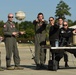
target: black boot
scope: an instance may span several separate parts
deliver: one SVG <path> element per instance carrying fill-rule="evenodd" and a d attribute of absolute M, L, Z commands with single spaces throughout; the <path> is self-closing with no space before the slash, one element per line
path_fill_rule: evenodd
<path fill-rule="evenodd" d="M 76 53 L 74 53 L 74 57 L 76 58 Z"/>
<path fill-rule="evenodd" d="M 59 60 L 57 63 L 57 67 L 59 70 Z"/>
<path fill-rule="evenodd" d="M 40 64 L 37 64 L 36 66 L 36 70 L 40 70 Z"/>
<path fill-rule="evenodd" d="M 69 66 L 67 62 L 65 62 L 65 67 L 67 67 L 68 69 Z"/>
<path fill-rule="evenodd" d="M 40 67 L 40 69 L 47 69 L 47 67 L 43 64 L 41 64 Z"/>

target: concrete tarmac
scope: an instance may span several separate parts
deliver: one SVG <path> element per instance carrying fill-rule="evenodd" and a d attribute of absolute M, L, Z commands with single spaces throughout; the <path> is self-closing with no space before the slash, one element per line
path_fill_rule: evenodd
<path fill-rule="evenodd" d="M 30 46 L 30 47 L 30 48 L 29 48 L 29 45 L 23 44 L 18 44 L 19 53 L 21 61 L 20 60 L 20 64 L 23 68 L 24 66 L 24 70 L 7 70 L 6 67 L 6 62 L 5 58 L 6 54 L 5 45 L 2 43 L 0 43 L 1 58 L 1 66 L 4 70 L 5 71 L 0 71 L 0 75 L 76 75 L 76 60 L 74 56 L 72 54 L 68 53 L 69 59 L 69 63 L 68 61 L 70 68 L 65 68 L 64 65 L 64 59 L 62 58 L 60 62 L 60 69 L 59 69 L 56 71 L 49 71 L 48 69 L 42 70 L 35 70 L 36 66 L 33 59 L 32 60 L 32 55 L 30 51 L 31 48 L 33 52 L 34 55 L 34 46 Z M 47 59 L 45 64 L 47 68 L 48 65 L 49 55 L 49 50 L 47 50 L 47 56 L 46 54 Z M 11 61 L 11 65 L 14 66 L 13 57 L 12 57 Z"/>

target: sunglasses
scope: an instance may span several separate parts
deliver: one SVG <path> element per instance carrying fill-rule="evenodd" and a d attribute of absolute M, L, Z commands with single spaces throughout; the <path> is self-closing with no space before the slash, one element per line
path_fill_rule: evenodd
<path fill-rule="evenodd" d="M 8 18 L 13 18 L 13 16 L 8 16 Z"/>
<path fill-rule="evenodd" d="M 67 24 L 62 25 L 65 26 L 67 26 Z"/>
<path fill-rule="evenodd" d="M 52 21 L 54 20 L 50 20 L 48 21 Z"/>

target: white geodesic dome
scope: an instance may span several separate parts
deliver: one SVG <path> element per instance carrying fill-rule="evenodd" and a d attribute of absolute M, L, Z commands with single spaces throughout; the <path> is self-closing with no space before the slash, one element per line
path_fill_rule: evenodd
<path fill-rule="evenodd" d="M 26 12 L 20 11 L 19 11 L 15 13 L 15 17 L 16 19 L 22 21 L 20 20 L 24 20 L 26 16 L 25 13 Z"/>

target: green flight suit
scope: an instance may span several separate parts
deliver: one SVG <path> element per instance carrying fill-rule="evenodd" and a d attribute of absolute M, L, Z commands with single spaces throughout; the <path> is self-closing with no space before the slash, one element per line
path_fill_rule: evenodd
<path fill-rule="evenodd" d="M 5 41 L 6 53 L 6 66 L 9 67 L 11 66 L 11 61 L 12 51 L 13 53 L 13 58 L 15 66 L 19 66 L 20 62 L 19 52 L 18 51 L 17 44 L 16 37 L 12 35 L 12 32 L 18 32 L 18 31 L 15 27 L 15 25 L 12 21 L 12 23 L 9 21 L 8 20 L 4 26 L 3 30 L 4 34 L 4 39 L 5 39 L 4 43 Z"/>
<path fill-rule="evenodd" d="M 41 47 L 41 46 L 46 44 L 46 29 L 47 21 L 42 22 L 42 24 L 43 25 L 39 26 L 40 23 L 38 21 L 37 23 L 35 19 L 33 22 L 33 23 L 35 27 L 35 63 L 38 64 L 44 64 L 45 63 L 46 55 L 46 50 L 42 50 Z"/>

